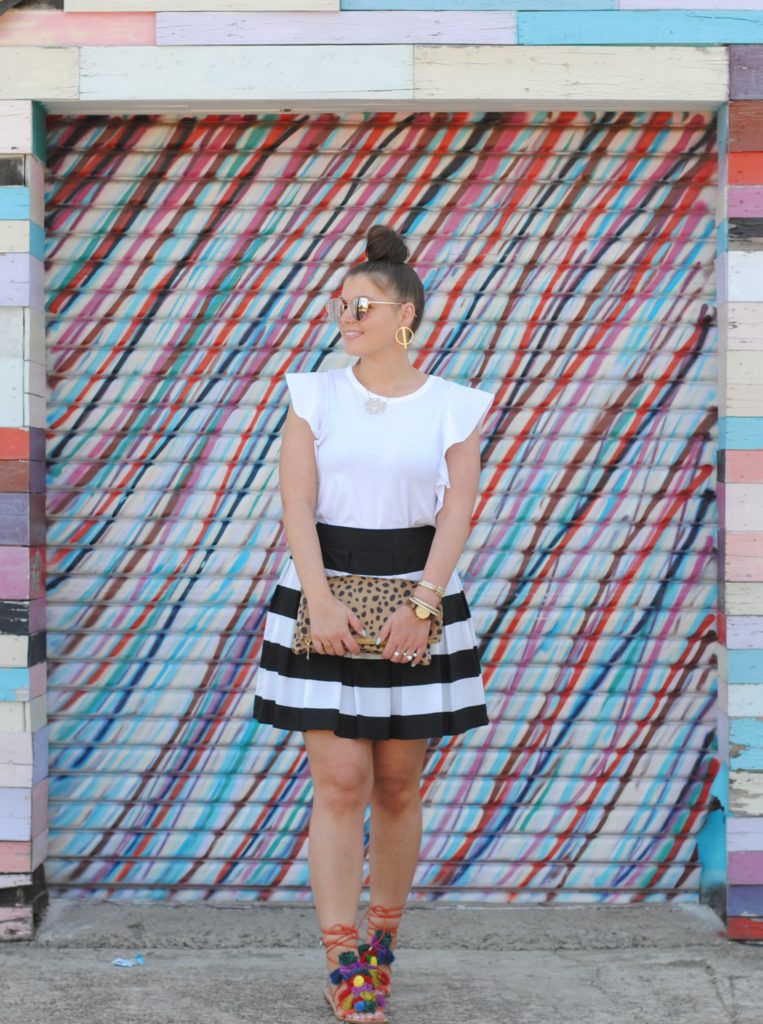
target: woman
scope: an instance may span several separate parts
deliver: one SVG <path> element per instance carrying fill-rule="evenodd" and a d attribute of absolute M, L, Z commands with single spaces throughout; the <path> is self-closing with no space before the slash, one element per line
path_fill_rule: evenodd
<path fill-rule="evenodd" d="M 419 371 L 409 363 L 408 346 L 422 319 L 425 297 L 421 279 L 407 263 L 408 250 L 398 234 L 377 224 L 367 234 L 366 261 L 349 267 L 340 297 L 327 304 L 354 365 L 322 373 L 286 373 L 291 400 L 281 440 L 280 481 L 284 526 L 291 555 L 278 582 L 267 617 L 253 716 L 261 722 L 303 732 L 315 792 L 309 834 L 310 878 L 331 977 L 325 994 L 338 1020 L 382 1022 L 391 979 L 389 963 L 418 858 L 422 827 L 420 784 L 428 738 L 457 734 L 488 723 L 474 628 L 455 567 L 468 537 L 480 474 L 479 426 L 494 396 Z M 388 616 L 371 654 L 357 644 L 366 624 L 329 589 L 327 578 L 347 574 L 415 580 L 411 596 Z M 361 944 L 357 926 L 364 853 L 363 820 L 371 802 L 369 946 Z M 312 646 L 305 655 L 291 651 L 301 590 L 307 600 Z M 433 619 L 441 618 L 444 633 L 431 647 L 431 662 L 422 664 Z"/>

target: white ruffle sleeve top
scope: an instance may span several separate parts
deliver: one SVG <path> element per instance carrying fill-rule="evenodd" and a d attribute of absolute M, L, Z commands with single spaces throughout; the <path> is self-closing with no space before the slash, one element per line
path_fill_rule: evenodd
<path fill-rule="evenodd" d="M 373 415 L 364 408 L 370 393 L 358 380 L 351 366 L 328 371 L 285 373 L 294 412 L 309 423 L 314 436 L 318 479 L 316 522 L 368 529 L 391 529 L 434 524 L 450 482 L 445 454 L 450 446 L 466 439 L 482 420 L 494 400 L 493 394 L 430 375 L 416 391 L 401 397 L 384 397 L 385 411 Z"/>

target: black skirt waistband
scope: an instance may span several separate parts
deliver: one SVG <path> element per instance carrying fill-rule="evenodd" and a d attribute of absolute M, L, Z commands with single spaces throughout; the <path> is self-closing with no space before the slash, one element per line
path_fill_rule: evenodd
<path fill-rule="evenodd" d="M 435 532 L 435 526 L 424 526 L 395 529 L 370 529 L 354 528 L 321 523 L 315 523 L 325 567 L 340 572 L 374 575 L 394 575 L 420 571 L 424 569 Z"/>

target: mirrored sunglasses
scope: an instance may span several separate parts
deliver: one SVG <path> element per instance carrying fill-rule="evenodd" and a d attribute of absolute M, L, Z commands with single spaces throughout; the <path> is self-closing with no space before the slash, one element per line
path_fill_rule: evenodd
<path fill-rule="evenodd" d="M 385 300 L 372 300 L 365 296 L 358 296 L 347 302 L 341 298 L 336 298 L 329 301 L 325 308 L 328 319 L 338 324 L 345 310 L 349 311 L 350 318 L 354 321 L 363 320 L 371 308 L 376 305 L 393 305 L 400 306 L 404 303 Z"/>

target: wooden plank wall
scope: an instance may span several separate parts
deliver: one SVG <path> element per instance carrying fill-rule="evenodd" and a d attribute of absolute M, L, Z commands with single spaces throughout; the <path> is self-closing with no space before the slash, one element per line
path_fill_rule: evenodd
<path fill-rule="evenodd" d="M 723 352 L 720 421 L 719 496 L 720 504 L 719 737 L 729 770 L 728 867 L 729 934 L 737 938 L 763 939 L 763 381 L 763 0 L 524 0 L 154 0 L 65 0 L 62 10 L 17 8 L 0 15 L 3 75 L 0 79 L 0 503 L 3 521 L 0 537 L 0 747 L 0 874 L 0 889 L 26 885 L 44 857 L 45 776 L 43 571 L 44 345 L 42 278 L 42 153 L 39 147 L 40 100 L 49 109 L 154 110 L 168 100 L 191 109 L 236 109 L 255 100 L 334 109 L 354 104 L 374 110 L 425 102 L 433 109 L 470 109 L 477 97 L 485 107 L 671 109 L 725 104 L 728 94 L 727 60 L 730 56 L 731 90 L 719 177 L 722 183 L 718 230 L 718 295 Z M 30 920 L 9 908 L 0 932 L 23 933 Z M 220 46 L 226 46 L 225 77 L 218 76 Z"/>
<path fill-rule="evenodd" d="M 719 472 L 719 514 L 722 527 L 720 561 L 722 603 L 719 614 L 722 671 L 719 692 L 719 737 L 729 765 L 729 810 L 727 820 L 728 870 L 727 912 L 730 938 L 763 940 L 763 46 L 730 47 L 730 101 L 724 113 L 721 161 L 725 183 L 718 237 L 718 282 L 721 329 L 721 388 Z"/>
<path fill-rule="evenodd" d="M 0 102 L 0 892 L 0 939 L 30 937 L 33 929 L 35 871 L 45 860 L 47 837 L 47 741 L 44 582 L 45 538 L 45 345 L 43 273 L 44 245 L 43 192 L 45 157 L 45 117 L 39 105 L 29 100 Z"/>

